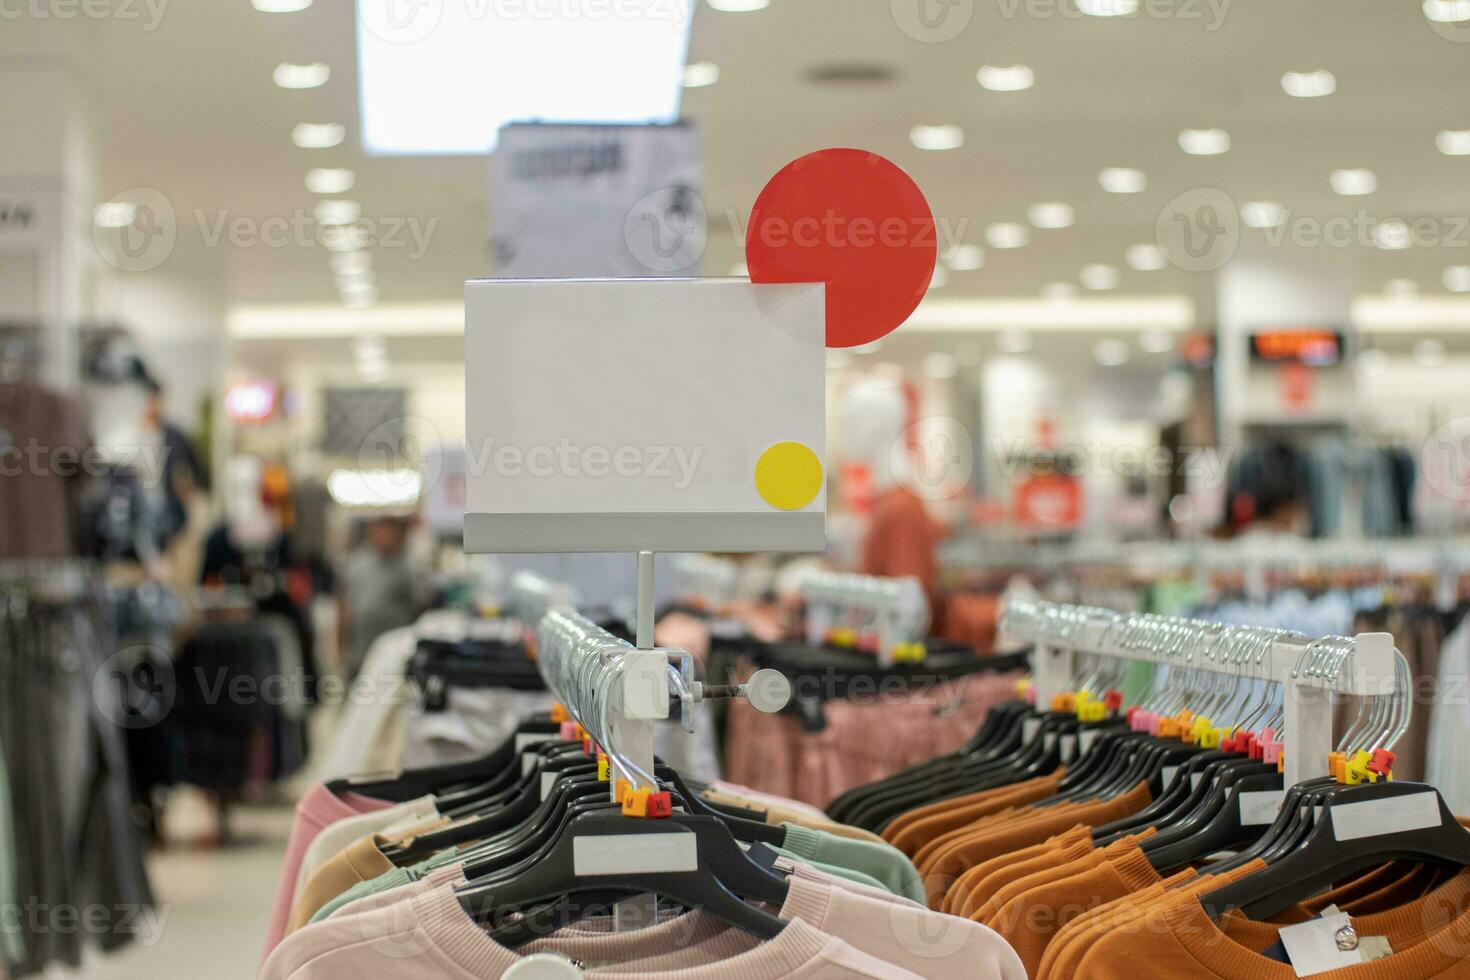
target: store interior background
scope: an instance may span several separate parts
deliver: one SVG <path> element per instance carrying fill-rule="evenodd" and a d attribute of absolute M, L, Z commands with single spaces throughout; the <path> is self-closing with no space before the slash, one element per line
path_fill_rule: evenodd
<path fill-rule="evenodd" d="M 921 497 L 950 531 L 942 550 L 946 582 L 1102 552 L 1147 562 L 1232 537 L 1225 466 L 1267 441 L 1402 450 L 1421 463 L 1410 521 L 1388 528 L 1391 544 L 1361 520 L 1361 487 L 1344 485 L 1344 519 L 1301 551 L 1305 563 L 1337 546 L 1438 555 L 1470 521 L 1464 441 L 1470 421 L 1470 112 L 1463 97 L 1470 14 L 1459 2 L 1153 2 L 1129 16 L 1096 16 L 1132 0 L 932 4 L 966 23 L 953 38 L 924 37 L 894 0 L 705 0 L 694 13 L 678 113 L 702 134 L 703 276 L 743 275 L 742 221 L 767 178 L 798 155 L 827 146 L 859 146 L 893 159 L 922 186 L 941 225 L 942 260 L 927 297 L 906 325 L 880 343 L 827 355 L 832 561 L 850 564 L 862 533 L 864 482 L 844 466 L 841 398 L 864 379 L 895 381 L 909 396 Z M 163 388 L 167 418 L 197 445 L 214 479 L 190 516 L 195 538 L 227 518 L 228 490 L 247 456 L 279 466 L 294 484 L 332 486 L 339 500 L 324 511 L 323 559 L 337 562 L 363 513 L 361 470 L 428 468 L 420 507 L 451 484 L 433 460 L 464 440 L 463 281 L 495 273 L 486 155 L 381 155 L 364 151 L 355 4 L 323 0 L 280 14 L 243 1 L 113 5 L 94 17 L 59 1 L 0 3 L 0 324 L 39 327 L 39 377 L 57 389 L 104 404 L 80 357 L 94 328 L 118 328 Z M 154 858 L 177 922 L 160 944 L 92 967 L 89 976 L 172 976 L 189 966 L 179 949 L 236 951 L 245 977 L 259 937 L 238 923 L 271 890 L 287 791 L 272 787 L 236 815 L 244 847 L 213 851 L 207 805 L 184 800 L 170 815 L 171 845 Z M 325 200 L 356 202 L 364 218 L 415 225 L 424 241 L 344 253 L 310 240 L 275 246 L 216 237 L 221 221 L 313 218 Z M 323 449 L 329 391 L 393 391 L 407 438 Z M 139 263 L 118 248 L 119 227 L 163 201 L 172 217 L 166 257 Z M 1179 248 L 1178 228 L 1223 201 L 1228 243 L 1202 258 Z M 1336 350 L 1323 363 L 1253 354 L 1253 337 L 1309 334 Z M 454 546 L 425 522 L 415 534 L 445 576 L 461 568 Z M 272 80 L 278 65 L 329 65 L 320 87 L 285 89 Z M 340 144 L 312 149 L 292 144 L 301 123 L 341 124 Z M 350 169 L 351 189 L 328 195 L 307 189 L 312 168 Z M 1294 97 L 1284 74 L 1331 72 L 1330 93 Z M 453 85 L 422 110 L 453 117 L 476 93 Z M 1156 461 L 1179 446 L 1207 451 L 1183 473 Z M 334 630 L 332 602 L 312 606 L 322 637 Z M 998 91 L 976 80 L 983 66 L 1012 69 L 992 76 Z M 1056 452 L 1081 464 L 1056 478 Z"/>

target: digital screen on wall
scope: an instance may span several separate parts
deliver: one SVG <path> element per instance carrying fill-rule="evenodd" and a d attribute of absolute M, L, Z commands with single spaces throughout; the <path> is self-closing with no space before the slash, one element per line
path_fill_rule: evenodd
<path fill-rule="evenodd" d="M 1334 328 L 1291 328 L 1262 330 L 1251 334 L 1251 353 L 1254 360 L 1272 363 L 1293 363 L 1316 367 L 1334 366 L 1342 360 L 1345 334 Z"/>

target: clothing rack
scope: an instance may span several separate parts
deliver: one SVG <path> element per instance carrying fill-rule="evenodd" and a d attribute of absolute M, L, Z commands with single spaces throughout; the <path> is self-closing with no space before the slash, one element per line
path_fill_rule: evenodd
<path fill-rule="evenodd" d="M 1391 633 L 1362 633 L 1352 637 L 1307 638 L 1282 631 L 1227 626 L 1196 620 L 1140 614 L 1121 614 L 1110 610 L 1048 602 L 1013 602 L 1002 619 L 1006 636 L 1033 643 L 1032 663 L 1037 706 L 1044 707 L 1067 689 L 1079 654 L 1141 661 L 1281 683 L 1284 693 L 1285 774 L 1287 786 L 1329 774 L 1329 756 L 1333 749 L 1333 693 L 1363 697 L 1392 694 L 1399 690 L 1399 659 Z M 1245 656 L 1222 656 L 1221 643 L 1246 643 Z"/>
<path fill-rule="evenodd" d="M 857 622 L 860 630 L 871 630 L 876 636 L 878 660 L 884 666 L 890 666 L 923 640 L 930 622 L 928 600 L 921 583 L 915 577 L 893 578 L 830 572 L 813 572 L 802 579 L 798 590 L 806 606 L 807 642 L 815 647 L 824 644 L 833 630 Z"/>
<path fill-rule="evenodd" d="M 508 585 L 506 597 L 506 608 L 513 617 L 534 628 L 550 611 L 576 608 L 576 591 L 569 585 L 553 581 L 529 571 L 519 571 L 512 576 Z"/>

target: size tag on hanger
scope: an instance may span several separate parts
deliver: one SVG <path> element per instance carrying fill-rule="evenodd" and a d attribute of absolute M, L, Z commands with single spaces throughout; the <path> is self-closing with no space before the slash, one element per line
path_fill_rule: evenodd
<path fill-rule="evenodd" d="M 522 733 L 515 736 L 515 751 L 519 753 L 523 752 L 530 746 L 552 741 L 558 738 L 557 734 L 549 733 Z"/>
<path fill-rule="evenodd" d="M 558 773 L 552 772 L 544 772 L 541 774 L 540 795 L 542 801 L 546 800 L 549 796 L 557 780 Z"/>
<path fill-rule="evenodd" d="M 1275 821 L 1285 794 L 1285 790 L 1243 791 L 1239 797 L 1239 818 L 1242 826 L 1254 826 L 1269 825 Z"/>
<path fill-rule="evenodd" d="M 689 833 L 663 833 L 659 834 L 626 834 L 579 837 L 573 841 L 575 873 L 578 877 L 663 873 L 692 872 L 699 868 L 695 834 Z"/>
<path fill-rule="evenodd" d="M 1345 968 L 1363 962 L 1359 948 L 1359 940 L 1347 914 L 1339 912 L 1302 923 L 1281 928 L 1279 938 L 1287 953 L 1294 971 L 1298 977 L 1307 977 L 1332 970 Z"/>
<path fill-rule="evenodd" d="M 1041 719 L 1033 718 L 1028 718 L 1023 721 L 1023 741 L 1029 743 L 1034 740 L 1042 725 Z"/>
<path fill-rule="evenodd" d="M 1162 771 L 1162 783 L 1165 790 L 1172 784 L 1180 769 L 1178 765 L 1164 767 Z"/>
<path fill-rule="evenodd" d="M 1099 730 L 1084 730 L 1078 734 L 1079 747 L 1082 754 L 1086 754 L 1101 736 L 1102 732 Z"/>
<path fill-rule="evenodd" d="M 1443 823 L 1438 793 L 1432 791 L 1404 796 L 1335 805 L 1330 808 L 1334 837 L 1338 842 L 1438 827 Z"/>
<path fill-rule="evenodd" d="M 1204 772 L 1196 772 L 1190 775 L 1191 790 L 1197 790 L 1204 777 Z"/>

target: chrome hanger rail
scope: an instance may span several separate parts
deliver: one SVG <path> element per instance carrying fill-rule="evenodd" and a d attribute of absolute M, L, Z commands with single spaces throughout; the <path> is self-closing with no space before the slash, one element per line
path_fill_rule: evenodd
<path fill-rule="evenodd" d="M 1157 616 L 1042 601 L 1018 601 L 1006 608 L 1001 625 L 1007 639 L 1032 643 L 1033 680 L 1037 705 L 1046 706 L 1060 693 L 1088 688 L 1111 670 L 1107 662 L 1121 659 L 1151 662 L 1185 673 L 1186 687 L 1196 692 L 1216 691 L 1221 703 L 1228 703 L 1232 677 L 1276 682 L 1282 686 L 1281 735 L 1286 747 L 1286 781 L 1289 785 L 1329 773 L 1329 756 L 1333 751 L 1334 693 L 1387 701 L 1384 696 L 1397 694 L 1404 681 L 1398 653 L 1390 633 L 1362 633 L 1352 637 L 1309 638 L 1283 630 L 1233 626 L 1201 620 Z M 1231 707 L 1258 718 L 1267 707 L 1258 703 Z M 1360 711 L 1358 726 L 1377 725 L 1382 719 L 1363 719 Z M 1392 736 L 1397 720 L 1379 739 Z"/>

